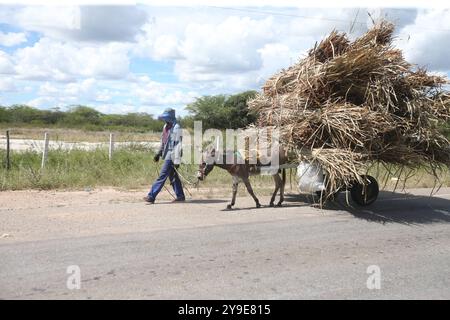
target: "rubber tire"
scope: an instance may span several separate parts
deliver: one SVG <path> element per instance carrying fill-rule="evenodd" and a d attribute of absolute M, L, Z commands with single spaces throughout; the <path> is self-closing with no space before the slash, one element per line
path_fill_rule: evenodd
<path fill-rule="evenodd" d="M 360 177 L 370 182 L 366 185 L 361 184 L 357 182 L 350 190 L 351 197 L 353 201 L 357 204 L 361 206 L 367 206 L 373 203 L 377 199 L 379 192 L 379 187 L 378 183 L 374 177 L 368 175 L 364 175 Z"/>

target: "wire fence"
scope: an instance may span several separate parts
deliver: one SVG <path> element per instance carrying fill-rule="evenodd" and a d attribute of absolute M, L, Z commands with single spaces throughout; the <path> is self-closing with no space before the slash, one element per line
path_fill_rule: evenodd
<path fill-rule="evenodd" d="M 10 170 L 11 166 L 11 152 L 34 152 L 42 154 L 42 158 L 41 167 L 44 168 L 48 157 L 48 152 L 52 150 L 65 151 L 79 150 L 88 151 L 105 150 L 108 155 L 108 159 L 112 160 L 114 156 L 114 151 L 123 148 L 130 148 L 145 150 L 157 150 L 160 143 L 155 141 L 136 141 L 136 139 L 129 139 L 132 141 L 123 141 L 123 136 L 118 142 L 116 138 L 120 133 L 105 133 L 102 140 L 97 142 L 77 141 L 62 141 L 58 135 L 53 136 L 51 132 L 42 131 L 42 139 L 33 138 L 33 139 L 24 138 L 20 136 L 14 137 L 14 130 L 6 130 L 0 137 L 0 150 L 5 150 L 5 157 L 4 161 L 6 170 Z M 125 137 L 131 137 L 127 133 Z"/>

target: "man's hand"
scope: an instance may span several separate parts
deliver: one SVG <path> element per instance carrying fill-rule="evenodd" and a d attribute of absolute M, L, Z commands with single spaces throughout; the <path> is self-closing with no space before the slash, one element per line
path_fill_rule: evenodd
<path fill-rule="evenodd" d="M 180 165 L 178 164 L 174 164 L 174 168 L 177 169 L 178 169 Z"/>
<path fill-rule="evenodd" d="M 160 154 L 158 153 L 159 154 L 155 154 L 154 159 L 153 157 L 154 162 L 158 162 L 160 158 Z"/>

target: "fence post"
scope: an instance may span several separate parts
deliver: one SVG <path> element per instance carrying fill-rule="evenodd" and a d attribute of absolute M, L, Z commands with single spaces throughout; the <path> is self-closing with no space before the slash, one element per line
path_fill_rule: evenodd
<path fill-rule="evenodd" d="M 109 148 L 109 160 L 112 160 L 112 158 L 114 150 L 114 134 L 112 133 L 110 133 Z"/>
<path fill-rule="evenodd" d="M 45 132 L 44 139 L 44 146 L 43 150 L 42 159 L 41 168 L 43 169 L 47 160 L 48 154 L 49 140 L 49 136 L 47 132 Z"/>
<path fill-rule="evenodd" d="M 10 170 L 10 132 L 8 129 L 6 132 L 6 169 L 9 170 Z"/>

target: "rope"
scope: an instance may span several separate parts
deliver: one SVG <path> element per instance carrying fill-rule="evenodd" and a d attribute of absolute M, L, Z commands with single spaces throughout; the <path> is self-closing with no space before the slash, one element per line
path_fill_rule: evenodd
<path fill-rule="evenodd" d="M 186 182 L 186 184 L 190 185 L 194 187 L 197 187 L 199 183 L 198 180 L 196 182 L 192 182 L 190 181 L 181 174 L 177 169 L 177 168 L 174 167 L 175 172 Z"/>
<path fill-rule="evenodd" d="M 174 165 L 173 169 L 178 175 L 178 176 L 186 183 L 182 185 L 184 190 L 188 193 L 191 198 L 192 198 L 192 194 L 189 189 L 185 184 L 190 185 L 196 188 L 198 188 L 198 180 L 195 182 L 194 183 L 190 181 L 181 174 Z M 163 186 L 166 191 L 168 192 L 173 199 L 177 199 L 176 198 L 172 193 L 166 186 L 165 183 Z M 158 177 L 160 176 L 160 173 L 158 167 L 155 167 L 156 172 Z"/>
<path fill-rule="evenodd" d="M 186 185 L 190 185 L 196 188 L 198 188 L 198 180 L 194 183 L 185 178 L 177 169 L 177 168 L 174 167 L 175 172 L 176 172 L 181 179 L 187 183 L 183 185 L 183 188 L 186 190 L 190 197 L 192 197 L 192 194 L 189 189 Z"/>

